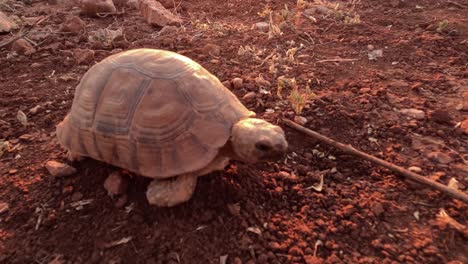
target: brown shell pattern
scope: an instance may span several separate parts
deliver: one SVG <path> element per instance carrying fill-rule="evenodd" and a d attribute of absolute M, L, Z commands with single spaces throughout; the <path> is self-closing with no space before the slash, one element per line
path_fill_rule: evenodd
<path fill-rule="evenodd" d="M 62 146 L 74 153 L 91 157 L 151 178 L 165 178 L 202 169 L 212 161 L 222 146 L 228 141 L 233 124 L 242 118 L 253 115 L 219 80 L 200 65 L 186 57 L 173 52 L 150 49 L 136 49 L 115 54 L 95 65 L 84 75 L 76 89 L 71 111 L 57 127 L 57 137 Z"/>

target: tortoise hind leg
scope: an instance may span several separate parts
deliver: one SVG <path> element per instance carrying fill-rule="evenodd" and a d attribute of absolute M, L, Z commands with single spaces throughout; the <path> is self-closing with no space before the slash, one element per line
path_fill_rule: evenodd
<path fill-rule="evenodd" d="M 146 192 L 146 196 L 149 204 L 161 207 L 171 207 L 184 202 L 188 201 L 192 196 L 194 192 L 196 185 L 197 181 L 197 177 L 193 174 L 184 174 L 170 179 L 162 180 L 153 180 L 148 187 Z"/>
<path fill-rule="evenodd" d="M 70 151 L 67 151 L 67 159 L 71 162 L 76 161 L 80 161 L 84 159 L 84 157 L 78 154 L 74 153 Z"/>

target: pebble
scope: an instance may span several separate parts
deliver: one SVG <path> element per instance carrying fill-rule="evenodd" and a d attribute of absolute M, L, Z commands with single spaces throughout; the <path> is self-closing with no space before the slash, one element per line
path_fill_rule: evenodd
<path fill-rule="evenodd" d="M 84 31 L 86 24 L 83 20 L 76 16 L 73 16 L 65 21 L 65 22 L 62 26 L 62 31 L 71 33 L 77 35 Z"/>
<path fill-rule="evenodd" d="M 442 124 L 451 124 L 453 123 L 453 119 L 449 112 L 447 111 L 438 109 L 438 110 L 433 111 L 430 115 L 430 117 L 434 122 Z"/>
<path fill-rule="evenodd" d="M 421 173 L 422 171 L 422 169 L 420 167 L 412 166 L 408 168 L 409 171 L 417 173 Z"/>
<path fill-rule="evenodd" d="M 221 48 L 217 45 L 213 44 L 207 44 L 202 48 L 202 52 L 206 55 L 211 55 L 216 57 L 220 56 L 221 52 Z"/>
<path fill-rule="evenodd" d="M 255 98 L 256 97 L 256 93 L 254 92 L 249 92 L 245 94 L 242 98 L 243 100 L 248 101 L 249 101 Z"/>
<path fill-rule="evenodd" d="M 73 193 L 71 197 L 71 201 L 74 202 L 81 200 L 83 198 L 83 194 L 79 192 L 74 192 L 76 193 Z"/>
<path fill-rule="evenodd" d="M 384 213 L 385 210 L 384 209 L 382 204 L 377 202 L 373 204 L 372 204 L 370 209 L 374 215 L 378 217 L 379 216 Z"/>
<path fill-rule="evenodd" d="M 128 197 L 125 193 L 124 195 L 120 196 L 115 203 L 115 207 L 118 208 L 123 208 L 126 204 L 128 201 Z"/>
<path fill-rule="evenodd" d="M 0 202 L 0 214 L 2 214 L 8 211 L 9 209 L 9 204 L 4 202 Z"/>
<path fill-rule="evenodd" d="M 167 25 L 163 27 L 158 33 L 160 35 L 167 35 L 174 34 L 178 31 L 178 27 L 169 25 Z"/>
<path fill-rule="evenodd" d="M 73 55 L 77 64 L 87 64 L 91 63 L 94 59 L 95 53 L 93 50 L 87 49 L 77 49 L 73 50 Z"/>
<path fill-rule="evenodd" d="M 117 171 L 115 171 L 110 174 L 106 179 L 104 183 L 104 188 L 107 190 L 108 194 L 112 196 L 122 194 L 126 192 L 128 185 L 128 183 L 121 173 Z"/>
<path fill-rule="evenodd" d="M 306 264 L 321 264 L 325 262 L 321 259 L 315 256 L 311 255 L 306 255 L 305 257 L 304 255 L 304 260 Z"/>
<path fill-rule="evenodd" d="M 1 11 L 0 12 L 0 33 L 5 33 L 9 32 L 16 27 L 15 23 L 12 21 L 11 20 L 6 14 Z"/>
<path fill-rule="evenodd" d="M 233 78 L 231 82 L 234 89 L 239 89 L 243 88 L 243 79 L 241 78 Z"/>
<path fill-rule="evenodd" d="M 367 88 L 361 88 L 359 91 L 359 93 L 363 94 L 368 93 L 372 90 L 371 89 L 366 87 Z"/>
<path fill-rule="evenodd" d="M 79 2 L 81 10 L 82 13 L 86 14 L 93 15 L 97 13 L 107 13 L 116 12 L 116 8 L 112 0 L 81 0 Z"/>
<path fill-rule="evenodd" d="M 370 51 L 374 50 L 375 47 L 373 45 L 369 44 L 368 46 L 367 44 L 367 49 Z"/>
<path fill-rule="evenodd" d="M 264 264 L 264 263 L 268 263 L 268 256 L 265 254 L 260 254 L 257 259 L 257 263 Z"/>
<path fill-rule="evenodd" d="M 409 83 L 403 80 L 396 80 L 392 81 L 389 85 L 390 87 L 402 89 L 409 89 L 410 87 Z"/>
<path fill-rule="evenodd" d="M 241 259 L 239 257 L 235 257 L 233 261 L 233 264 L 242 264 L 243 263 Z"/>
<path fill-rule="evenodd" d="M 427 157 L 430 159 L 442 164 L 448 164 L 452 162 L 453 162 L 453 158 L 452 158 L 447 154 L 440 152 L 434 151 L 436 152 L 431 152 L 427 154 Z"/>
<path fill-rule="evenodd" d="M 460 128 L 464 134 L 468 135 L 468 119 L 465 119 L 465 120 L 461 122 L 460 127 Z"/>
<path fill-rule="evenodd" d="M 303 126 L 304 125 L 309 121 L 304 117 L 300 116 L 295 116 L 294 118 L 294 122 L 298 123 L 298 124 Z"/>
<path fill-rule="evenodd" d="M 401 109 L 400 112 L 401 113 L 415 119 L 420 120 L 424 119 L 425 117 L 425 113 L 424 111 L 412 108 L 410 109 Z"/>
<path fill-rule="evenodd" d="M 268 32 L 269 30 L 269 23 L 265 22 L 257 22 L 254 26 L 256 29 L 262 32 Z"/>
<path fill-rule="evenodd" d="M 45 166 L 46 168 L 53 177 L 62 177 L 69 176 L 76 173 L 77 171 L 75 168 L 69 165 L 52 160 L 47 162 Z"/>
<path fill-rule="evenodd" d="M 182 23 L 182 19 L 163 6 L 160 2 L 152 0 L 139 0 L 139 7 L 141 15 L 143 16 L 147 23 L 153 26 L 158 26 L 162 27 L 168 25 L 179 25 Z"/>
<path fill-rule="evenodd" d="M 304 255 L 303 251 L 298 246 L 294 246 L 290 248 L 288 252 L 291 255 L 297 256 L 301 256 Z"/>
<path fill-rule="evenodd" d="M 30 55 L 36 52 L 36 50 L 29 42 L 24 39 L 18 39 L 12 44 L 11 48 L 12 50 L 26 55 Z"/>
<path fill-rule="evenodd" d="M 239 204 L 227 204 L 228 211 L 234 216 L 239 216 L 241 215 L 240 212 L 241 209 Z"/>

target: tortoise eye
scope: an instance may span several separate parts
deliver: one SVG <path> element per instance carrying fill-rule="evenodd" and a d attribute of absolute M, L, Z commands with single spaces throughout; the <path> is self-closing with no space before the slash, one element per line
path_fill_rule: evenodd
<path fill-rule="evenodd" d="M 257 149 L 263 152 L 267 152 L 272 150 L 272 149 L 271 145 L 266 142 L 260 141 L 255 144 L 256 149 Z"/>

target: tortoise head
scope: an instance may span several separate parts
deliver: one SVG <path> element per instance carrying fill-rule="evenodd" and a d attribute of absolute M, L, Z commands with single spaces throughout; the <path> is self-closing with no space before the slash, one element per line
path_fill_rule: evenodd
<path fill-rule="evenodd" d="M 234 125 L 232 131 L 231 144 L 236 158 L 244 162 L 251 163 L 262 161 L 277 159 L 284 155 L 288 148 L 288 144 L 286 140 L 284 131 L 280 127 L 263 120 L 255 118 L 247 118 L 239 121 Z"/>

